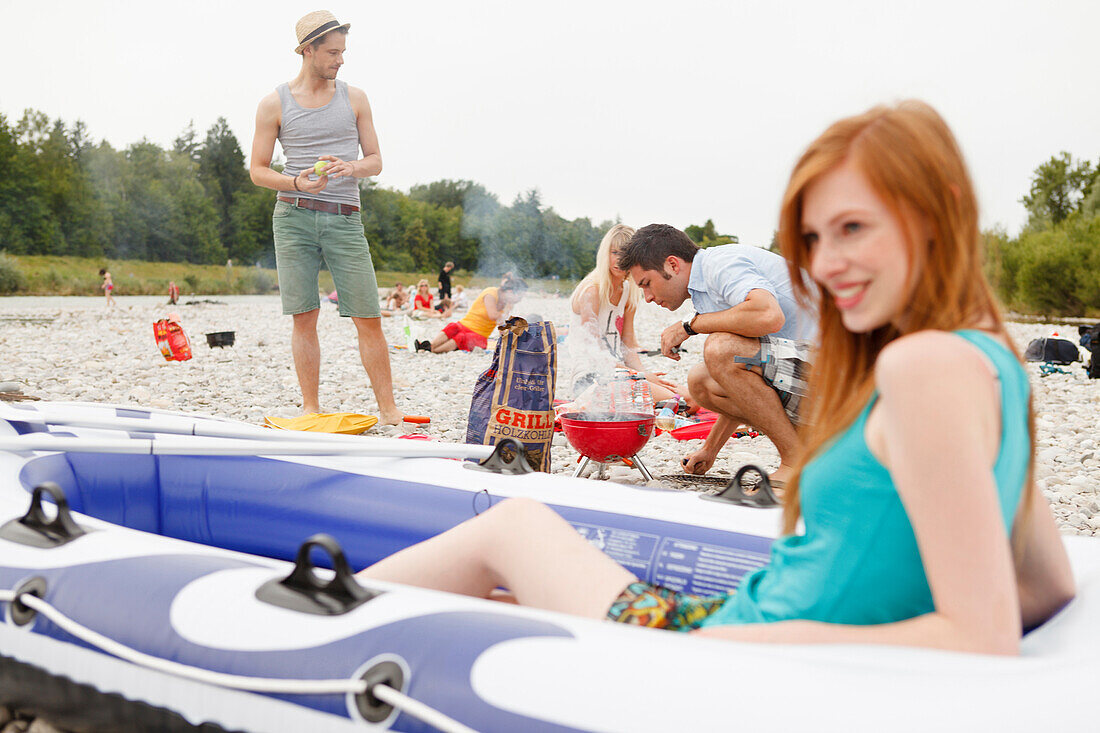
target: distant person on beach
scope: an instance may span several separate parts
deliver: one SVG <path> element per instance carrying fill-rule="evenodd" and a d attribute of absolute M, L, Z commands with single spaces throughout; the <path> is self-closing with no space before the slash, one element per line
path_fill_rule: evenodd
<path fill-rule="evenodd" d="M 300 73 L 260 101 L 249 169 L 253 183 L 278 191 L 272 221 L 283 314 L 293 316 L 292 351 L 305 413 L 320 412 L 318 393 L 320 354 L 317 327 L 319 310 L 318 277 L 323 257 L 331 272 L 338 295 L 340 316 L 352 317 L 357 333 L 360 357 L 374 391 L 382 424 L 397 424 L 404 419 L 394 400 L 388 346 L 381 328 L 381 311 L 376 279 L 360 213 L 359 179 L 379 174 L 383 166 L 368 100 L 363 91 L 335 79 L 342 64 L 349 24 L 341 24 L 329 11 L 315 11 L 301 18 L 295 26 L 298 44 L 294 51 L 302 56 Z M 280 142 L 287 162 L 281 173 L 270 168 L 276 139 Z"/>
<path fill-rule="evenodd" d="M 617 258 L 635 232 L 633 228 L 619 223 L 609 229 L 602 239 L 597 251 L 595 269 L 586 275 L 576 287 L 571 298 L 572 317 L 566 344 L 572 361 L 571 390 L 574 399 L 601 378 L 609 378 L 620 363 L 644 376 L 650 384 L 650 394 L 655 401 L 667 400 L 676 394 L 688 398 L 686 386 L 678 386 L 645 369 L 638 354 L 639 350 L 634 328 L 635 315 L 643 297 L 640 289 L 617 264 Z"/>
<path fill-rule="evenodd" d="M 812 341 L 815 335 L 815 313 L 796 302 L 786 263 L 779 255 L 750 245 L 731 244 L 701 249 L 683 232 L 668 225 L 653 224 L 639 229 L 620 253 L 618 264 L 638 283 L 647 300 L 674 312 L 690 297 L 696 312 L 690 319 L 673 324 L 662 333 L 661 348 L 663 355 L 679 361 L 678 346 L 693 335 L 706 334 L 702 362 L 692 367 L 687 381 L 692 397 L 701 405 L 719 415 L 702 447 L 683 458 L 684 471 L 690 474 L 705 474 L 740 423 L 748 423 L 770 438 L 779 452 L 781 464 L 770 480 L 778 486 L 790 478 L 800 450 L 795 426 L 799 424 L 800 404 L 805 394 Z"/>
<path fill-rule="evenodd" d="M 417 293 L 414 298 L 414 302 L 413 313 L 423 317 L 436 318 L 440 317 L 440 313 L 433 308 L 433 298 L 429 283 L 426 279 L 422 279 L 418 282 L 417 289 Z"/>
<path fill-rule="evenodd" d="M 111 307 L 115 305 L 115 301 L 113 297 L 113 291 L 114 287 L 111 273 L 104 268 L 100 268 L 99 274 L 103 279 L 101 286 L 101 288 L 104 292 L 107 307 Z"/>
<path fill-rule="evenodd" d="M 438 295 L 440 302 L 445 298 L 451 298 L 452 294 L 452 287 L 450 274 L 454 267 L 454 262 L 447 261 L 441 270 L 438 277 Z"/>
<path fill-rule="evenodd" d="M 168 285 L 168 295 L 169 299 L 168 304 L 177 304 L 179 299 L 179 289 L 174 281 L 170 281 Z"/>
<path fill-rule="evenodd" d="M 455 310 L 451 298 L 445 296 L 439 303 L 434 306 L 434 308 L 442 318 L 447 318 L 451 316 Z"/>
<path fill-rule="evenodd" d="M 455 310 L 461 310 L 467 307 L 468 304 L 467 297 L 464 286 L 460 285 L 454 285 L 454 294 L 452 298 L 452 305 Z"/>
<path fill-rule="evenodd" d="M 393 314 L 399 311 L 406 309 L 408 302 L 408 293 L 404 286 L 401 282 L 396 282 L 394 287 L 391 291 L 386 306 L 386 310 Z"/>
<path fill-rule="evenodd" d="M 454 528 L 393 555 L 358 573 L 363 579 L 400 583 L 485 598 L 507 591 L 520 604 L 587 617 L 736 641 L 802 644 L 881 644 L 999 655 L 1018 655 L 1022 633 L 1045 622 L 1076 595 L 1071 567 L 1049 506 L 1030 478 L 1033 451 L 1028 377 L 1008 337 L 983 273 L 976 197 L 955 139 L 941 118 L 925 104 L 909 102 L 838 121 L 811 145 L 796 165 L 783 198 L 778 238 L 800 301 L 821 301 L 821 348 L 813 370 L 806 450 L 784 496 L 784 535 L 772 544 L 769 564 L 745 575 L 736 589 L 708 596 L 689 594 L 642 580 L 591 544 L 551 508 L 526 498 L 507 499 Z M 803 280 L 802 269 L 810 271 L 816 284 Z"/>
<path fill-rule="evenodd" d="M 416 351 L 426 351 L 434 353 L 443 353 L 456 350 L 471 351 L 475 348 L 487 348 L 489 336 L 497 325 L 503 321 L 513 306 L 519 302 L 527 289 L 527 284 L 522 279 L 512 278 L 503 283 L 500 287 L 490 287 L 483 289 L 471 306 L 466 316 L 459 321 L 446 324 L 441 331 L 430 341 L 424 340 L 416 342 Z"/>

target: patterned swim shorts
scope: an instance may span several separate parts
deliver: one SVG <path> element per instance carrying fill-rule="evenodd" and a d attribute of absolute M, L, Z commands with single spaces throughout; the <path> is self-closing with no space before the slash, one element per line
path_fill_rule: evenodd
<path fill-rule="evenodd" d="M 608 610 L 607 619 L 617 622 L 668 630 L 686 632 L 699 628 L 711 614 L 717 611 L 731 594 L 721 594 L 713 596 L 702 596 L 675 591 L 662 586 L 642 581 L 636 581 L 627 586 Z"/>
<path fill-rule="evenodd" d="M 763 378 L 778 394 L 785 411 L 794 426 L 800 424 L 800 407 L 802 399 L 807 393 L 812 342 L 782 338 L 773 336 L 764 336 L 759 339 L 760 351 L 755 359 L 737 358 L 737 361 L 760 366 L 763 372 Z"/>

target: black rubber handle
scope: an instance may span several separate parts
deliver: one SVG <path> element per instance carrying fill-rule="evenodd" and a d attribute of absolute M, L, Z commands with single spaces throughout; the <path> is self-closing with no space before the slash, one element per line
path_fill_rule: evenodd
<path fill-rule="evenodd" d="M 17 520 L 10 521 L 0 529 L 0 537 L 16 542 L 41 547 L 59 547 L 86 534 L 86 530 L 76 523 L 70 513 L 68 502 L 64 492 L 59 485 L 53 482 L 44 482 L 33 489 L 30 505 L 26 514 Z M 56 506 L 56 514 L 52 520 L 48 518 L 43 505 L 43 494 L 49 494 Z"/>
<path fill-rule="evenodd" d="M 282 581 L 283 585 L 293 590 L 310 593 L 322 592 L 333 598 L 349 602 L 357 601 L 370 593 L 356 582 L 345 555 L 338 542 L 330 535 L 318 533 L 310 537 L 300 546 L 292 573 Z M 335 574 L 332 580 L 323 583 L 314 572 L 315 567 L 310 554 L 315 546 L 326 551 L 330 556 Z"/>

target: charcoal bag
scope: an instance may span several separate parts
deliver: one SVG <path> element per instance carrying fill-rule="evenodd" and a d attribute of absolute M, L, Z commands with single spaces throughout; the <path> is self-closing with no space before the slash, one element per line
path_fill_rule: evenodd
<path fill-rule="evenodd" d="M 500 335 L 490 367 L 480 375 L 474 388 L 468 420 L 466 443 L 492 445 L 505 438 L 513 438 L 525 446 L 531 466 L 537 470 L 549 472 L 554 419 L 553 404 L 557 370 L 556 337 L 553 324 L 548 321 L 529 323 L 524 319 L 514 316 L 498 327 Z"/>

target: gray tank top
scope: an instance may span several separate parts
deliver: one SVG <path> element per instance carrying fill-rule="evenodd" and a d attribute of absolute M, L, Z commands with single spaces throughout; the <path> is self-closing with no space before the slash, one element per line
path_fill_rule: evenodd
<path fill-rule="evenodd" d="M 296 177 L 303 169 L 312 168 L 320 155 L 333 155 L 345 161 L 359 160 L 359 140 L 355 114 L 351 107 L 345 82 L 336 79 L 334 95 L 327 105 L 313 109 L 303 108 L 295 100 L 286 82 L 278 86 L 277 90 L 281 103 L 281 122 L 278 137 L 286 158 L 283 174 Z M 290 191 L 282 194 L 316 199 L 328 202 L 360 205 L 358 179 L 353 176 L 330 179 L 326 188 L 318 193 L 301 193 Z"/>

